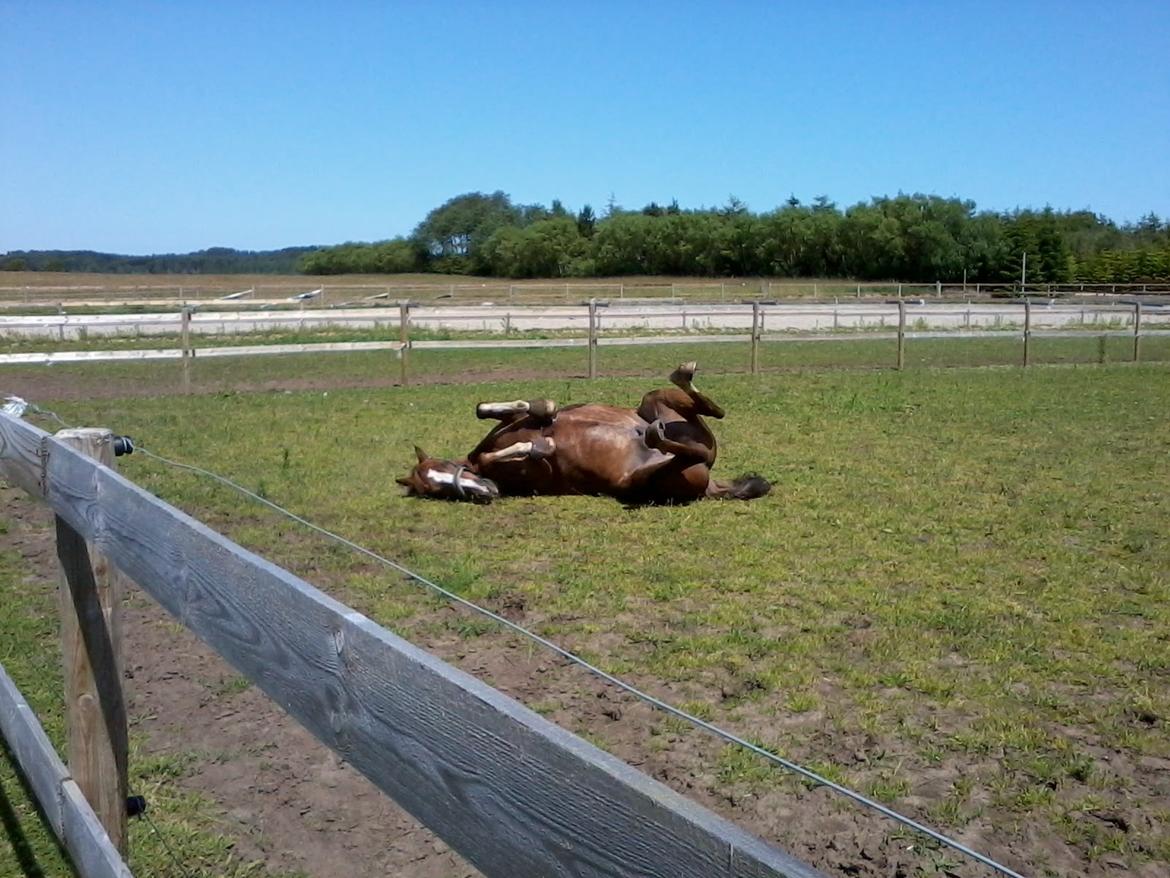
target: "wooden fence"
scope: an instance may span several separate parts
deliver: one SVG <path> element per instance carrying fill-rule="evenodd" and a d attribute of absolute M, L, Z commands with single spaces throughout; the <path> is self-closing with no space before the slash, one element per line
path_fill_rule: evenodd
<path fill-rule="evenodd" d="M 128 878 L 131 874 L 103 825 L 99 821 L 77 782 L 63 764 L 32 710 L 4 669 L 0 666 L 0 732 L 18 764 L 50 827 L 69 855 L 82 878 Z"/>
<path fill-rule="evenodd" d="M 124 573 L 315 735 L 490 878 L 522 876 L 779 876 L 814 878 L 816 871 L 539 716 L 517 702 L 393 634 L 295 576 L 248 551 L 121 477 L 112 467 L 14 417 L 0 414 L 0 475 L 48 504 L 57 516 L 58 552 L 80 626 L 91 695 L 68 694 L 89 712 L 70 716 L 85 733 L 79 745 L 114 751 L 88 793 L 91 801 L 122 794 L 126 769 L 124 715 L 117 666 L 117 626 L 108 627 L 99 601 L 105 560 Z M 111 841 L 96 823 L 14 686 L 0 685 L 4 736 L 83 878 L 129 875 Z M 125 813 L 108 816 L 107 831 L 116 838 Z M 111 435 L 103 430 L 90 446 L 109 447 Z M 117 607 L 117 595 L 106 592 L 107 611 Z"/>
<path fill-rule="evenodd" d="M 382 341 L 196 346 L 192 330 L 193 310 L 186 307 L 178 314 L 152 316 L 150 325 L 174 327 L 180 334 L 179 348 L 0 353 L 0 365 L 46 365 L 89 362 L 181 360 L 184 387 L 190 385 L 191 364 L 198 359 L 316 353 L 390 351 L 397 357 L 401 384 L 409 383 L 411 350 L 585 348 L 588 377 L 598 377 L 597 347 L 716 343 L 750 344 L 750 354 L 744 358 L 752 373 L 759 373 L 761 344 L 872 341 L 896 341 L 889 365 L 904 369 L 907 340 L 1001 339 L 1021 341 L 1020 362 L 1030 366 L 1034 338 L 1131 338 L 1133 362 L 1141 359 L 1141 338 L 1170 335 L 1170 312 L 1166 308 L 1145 306 L 1139 301 L 1118 306 L 1035 306 L 1031 301 L 942 307 L 900 300 L 860 309 L 833 305 L 814 309 L 757 302 L 746 305 L 667 308 L 654 307 L 631 311 L 590 300 L 585 306 L 554 309 L 510 308 L 477 308 L 469 311 L 426 309 L 424 328 L 464 326 L 481 332 L 492 326 L 500 337 L 487 339 L 416 339 L 411 303 L 399 303 L 394 319 L 371 312 L 314 312 L 305 326 L 336 327 L 354 325 L 397 330 L 398 340 Z M 239 333 L 266 327 L 297 329 L 296 316 L 262 313 L 200 315 L 223 332 Z M 556 338 L 512 338 L 515 329 L 544 320 L 576 327 L 580 336 Z M 664 329 L 677 319 L 675 335 L 628 334 L 631 320 L 654 322 L 652 329 Z M 0 332 L 19 333 L 23 324 L 0 317 Z M 929 321 L 951 328 L 908 328 L 908 316 L 918 327 Z M 72 317 L 71 332 L 81 332 L 86 317 Z M 1053 320 L 1077 326 L 1073 329 L 1050 328 Z M 605 335 L 602 323 L 627 332 Z M 1050 326 L 1037 326 L 1033 314 L 1038 311 Z M 1006 315 L 1014 325 L 995 328 Z M 58 323 L 62 340 L 66 324 Z M 813 331 L 792 328 L 812 325 Z"/>

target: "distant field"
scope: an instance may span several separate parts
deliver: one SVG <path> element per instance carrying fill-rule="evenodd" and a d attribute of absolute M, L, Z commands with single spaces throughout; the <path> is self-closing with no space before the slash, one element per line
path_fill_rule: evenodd
<path fill-rule="evenodd" d="M 200 389 L 287 382 L 292 393 L 206 393 L 193 397 L 109 398 L 169 386 L 158 371 L 118 367 L 51 373 L 55 385 L 21 385 L 27 371 L 6 370 L 0 386 L 59 409 L 72 422 L 107 425 L 160 452 L 215 469 L 534 628 L 692 709 L 965 839 L 1030 875 L 1166 874 L 1170 867 L 1170 640 L 1170 556 L 1164 535 L 1170 527 L 1170 383 L 1160 365 L 942 371 L 777 372 L 754 378 L 709 372 L 744 367 L 724 346 L 606 352 L 606 367 L 646 376 L 579 382 L 584 351 L 418 353 L 432 379 L 483 384 L 394 388 L 392 357 L 282 358 L 196 365 Z M 487 509 L 407 500 L 392 482 L 408 467 L 414 441 L 443 456 L 466 452 L 483 431 L 472 410 L 479 399 L 548 396 L 567 402 L 591 399 L 630 404 L 682 357 L 702 360 L 701 384 L 729 410 L 718 430 L 723 475 L 755 470 L 775 481 L 774 494 L 755 503 L 630 510 L 606 499 L 513 499 Z M 606 720 L 563 679 L 555 693 L 528 695 L 531 705 L 625 757 L 669 766 L 669 779 L 753 829 L 827 866 L 825 849 L 812 850 L 823 821 L 845 819 L 834 800 L 666 720 Z M 488 624 L 443 610 L 396 577 L 295 530 L 221 489 L 136 457 L 122 463 L 129 476 L 453 661 L 496 653 L 503 642 Z M 888 858 L 907 843 L 892 827 L 871 822 L 856 830 Z M 927 874 L 975 874 L 929 847 L 910 857 Z M 887 360 L 890 345 L 842 344 L 851 355 Z M 834 345 L 810 346 L 800 365 Z"/>
<path fill-rule="evenodd" d="M 185 299 L 200 301 L 252 289 L 255 299 L 279 299 L 324 287 L 324 304 L 332 304 L 381 294 L 425 302 L 439 298 L 467 303 L 486 301 L 547 302 L 577 302 L 593 297 L 616 298 L 676 298 L 707 301 L 736 301 L 747 298 L 894 296 L 900 288 L 908 295 L 934 294 L 935 285 L 861 284 L 845 279 L 715 278 L 644 276 L 632 277 L 517 280 L 429 274 L 308 276 L 300 275 L 128 275 L 33 272 L 0 272 L 0 303 L 66 303 L 95 300 Z"/>

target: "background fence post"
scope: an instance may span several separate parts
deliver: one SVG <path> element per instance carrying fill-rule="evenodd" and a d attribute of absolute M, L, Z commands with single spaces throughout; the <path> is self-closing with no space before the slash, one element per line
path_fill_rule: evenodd
<path fill-rule="evenodd" d="M 192 355 L 190 340 L 190 326 L 192 309 L 188 306 L 184 305 L 181 310 L 182 388 L 184 393 L 190 393 L 190 362 Z"/>
<path fill-rule="evenodd" d="M 761 308 L 759 300 L 752 303 L 751 357 L 751 374 L 759 374 L 759 348 L 761 332 Z"/>
<path fill-rule="evenodd" d="M 590 299 L 588 305 L 588 377 L 592 379 L 596 378 L 597 371 L 596 367 L 597 339 L 597 322 L 596 318 L 597 312 L 596 299 Z"/>
<path fill-rule="evenodd" d="M 1142 310 L 1142 306 L 1141 302 L 1134 302 L 1134 309 L 1133 351 L 1133 362 L 1140 362 L 1141 326 Z"/>
<path fill-rule="evenodd" d="M 68 764 L 72 775 L 115 846 L 124 856 L 127 843 L 128 735 L 125 705 L 122 691 L 121 612 L 123 581 L 121 574 L 62 518 L 56 517 L 57 553 L 61 571 L 60 614 L 68 742 Z M 114 466 L 113 435 L 106 429 L 64 429 L 55 438 L 107 466 Z"/>
<path fill-rule="evenodd" d="M 399 302 L 399 317 L 400 339 L 401 344 L 400 353 L 400 382 L 403 387 L 408 384 L 409 376 L 408 364 L 410 347 L 409 328 L 409 313 L 410 305 L 408 301 Z"/>
<path fill-rule="evenodd" d="M 905 324 L 906 314 L 904 301 L 898 300 L 898 322 L 897 345 L 897 369 L 900 370 L 904 369 L 905 338 Z"/>
<path fill-rule="evenodd" d="M 1028 367 L 1030 363 L 1031 320 L 1031 301 L 1025 300 L 1024 304 L 1025 314 L 1023 342 L 1023 366 Z"/>

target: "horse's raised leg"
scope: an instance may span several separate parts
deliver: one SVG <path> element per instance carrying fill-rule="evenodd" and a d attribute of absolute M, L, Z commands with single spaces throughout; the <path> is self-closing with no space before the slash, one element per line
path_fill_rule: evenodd
<path fill-rule="evenodd" d="M 476 406 L 476 414 L 479 419 L 511 420 L 518 416 L 530 415 L 540 421 L 550 421 L 555 417 L 558 407 L 554 400 L 542 399 L 526 401 L 518 400 L 507 402 L 481 403 Z"/>
<path fill-rule="evenodd" d="M 720 419 L 724 417 L 725 413 L 721 407 L 704 394 L 698 390 L 694 383 L 694 377 L 698 364 L 694 361 L 682 364 L 671 373 L 669 380 L 687 394 L 695 404 L 695 414 L 705 415 Z"/>
<path fill-rule="evenodd" d="M 532 441 L 518 442 L 497 451 L 480 454 L 476 462 L 477 466 L 522 459 L 540 460 L 552 456 L 556 449 L 555 441 L 550 437 L 541 437 Z"/>
<path fill-rule="evenodd" d="M 709 466 L 713 465 L 715 454 L 714 449 L 697 440 L 691 439 L 680 440 L 668 438 L 666 431 L 668 425 L 660 419 L 656 419 L 647 428 L 644 440 L 646 445 L 665 454 L 672 454 L 677 458 L 698 463 L 704 463 Z"/>

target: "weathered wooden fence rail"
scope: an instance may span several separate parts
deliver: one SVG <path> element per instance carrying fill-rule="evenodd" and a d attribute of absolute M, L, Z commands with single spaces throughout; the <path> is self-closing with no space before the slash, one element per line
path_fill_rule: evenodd
<path fill-rule="evenodd" d="M 53 832 L 68 853 L 78 873 L 85 878 L 130 878 L 131 873 L 124 863 L 120 853 L 50 742 L 34 713 L 2 666 L 0 666 L 0 732 L 23 774 Z"/>
<path fill-rule="evenodd" d="M 491 878 L 563 876 L 816 876 L 814 870 L 548 721 L 503 694 L 389 632 L 285 570 L 257 556 L 138 487 L 112 470 L 23 421 L 0 413 L 0 474 L 50 505 L 57 516 L 321 740 Z M 51 754 L 41 754 L 25 772 L 53 777 Z M 37 790 L 51 799 L 61 782 L 50 780 Z M 124 874 L 96 869 L 84 876 Z"/>

